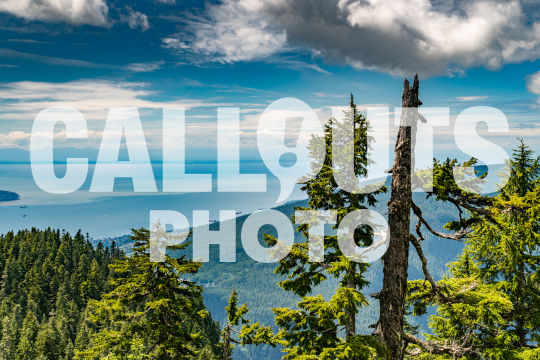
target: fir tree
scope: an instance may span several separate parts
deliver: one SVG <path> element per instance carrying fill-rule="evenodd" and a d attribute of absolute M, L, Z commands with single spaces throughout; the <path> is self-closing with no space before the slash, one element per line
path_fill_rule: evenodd
<path fill-rule="evenodd" d="M 62 349 L 60 343 L 60 335 L 56 327 L 53 318 L 44 324 L 43 324 L 37 335 L 36 342 L 36 347 L 38 355 L 38 358 L 43 359 L 52 360 L 56 360 L 60 358 L 62 353 Z"/>
<path fill-rule="evenodd" d="M 233 351 L 235 346 L 234 344 L 242 344 L 241 340 L 237 340 L 238 335 L 242 334 L 236 327 L 249 323 L 245 316 L 249 310 L 246 304 L 242 304 L 239 308 L 238 305 L 237 293 L 234 289 L 228 301 L 228 305 L 226 308 L 227 317 L 226 324 L 222 332 L 223 348 L 223 360 L 231 360 Z"/>
<path fill-rule="evenodd" d="M 284 308 L 274 308 L 275 322 L 280 331 L 272 335 L 269 326 L 262 326 L 257 323 L 244 326 L 241 336 L 243 343 L 282 345 L 286 354 L 283 359 L 374 359 L 381 355 L 381 348 L 376 338 L 372 336 L 360 335 L 356 328 L 356 317 L 360 308 L 369 303 L 361 291 L 368 283 L 364 277 L 368 264 L 355 262 L 347 258 L 340 250 L 335 233 L 324 236 L 323 261 L 311 263 L 307 241 L 295 244 L 288 256 L 281 260 L 275 272 L 280 275 L 286 275 L 287 279 L 279 283 L 283 290 L 292 292 L 301 297 L 296 309 Z M 385 191 L 384 187 L 376 192 L 347 192 L 340 187 L 333 171 L 333 164 L 337 158 L 346 158 L 341 152 L 351 145 L 353 153 L 354 174 L 351 179 L 344 180 L 356 186 L 357 176 L 366 176 L 369 158 L 368 120 L 359 113 L 351 95 L 350 108 L 345 112 L 343 122 L 332 118 L 326 124 L 323 138 L 314 137 L 310 148 L 313 158 L 317 158 L 318 144 L 323 144 L 322 148 L 325 152 L 321 170 L 311 180 L 301 180 L 302 190 L 308 194 L 308 206 L 297 210 L 337 211 L 337 224 L 348 214 L 356 210 L 364 209 L 375 204 L 377 192 Z M 333 278 L 340 281 L 331 299 L 325 300 L 321 295 L 312 295 L 314 288 L 323 282 Z M 372 229 L 366 226 L 357 228 L 354 235 L 356 244 L 360 246 L 370 246 L 373 241 Z M 334 132 L 334 141 L 344 139 L 341 132 L 354 129 L 352 142 L 333 148 L 332 141 Z M 307 240 L 310 229 L 308 225 L 299 225 L 298 230 Z M 273 236 L 267 235 L 265 240 L 272 245 L 278 241 Z M 320 164 L 315 164 L 314 169 L 318 168 Z"/>
<path fill-rule="evenodd" d="M 428 285 L 419 281 L 411 282 L 409 300 L 417 315 L 425 313 L 426 305 L 438 305 L 437 314 L 431 317 L 430 325 L 434 333 L 425 341 L 411 336 L 407 336 L 413 345 L 412 354 L 428 357 L 429 353 L 439 354 L 440 358 L 487 359 L 531 359 L 540 357 L 540 351 L 536 347 L 539 339 L 540 315 L 540 295 L 538 265 L 538 250 L 540 243 L 540 198 L 539 161 L 522 141 L 510 161 L 511 175 L 507 184 L 496 196 L 472 199 L 488 204 L 481 208 L 471 205 L 471 201 L 466 201 L 466 196 L 448 196 L 452 200 L 469 207 L 469 216 L 458 221 L 447 224 L 449 228 L 467 227 L 466 246 L 458 260 L 450 265 L 450 275 L 436 283 L 431 279 Z M 438 176 L 448 173 L 439 166 Z M 438 192 L 442 197 L 450 194 Z"/>
<path fill-rule="evenodd" d="M 166 257 L 166 261 L 162 263 L 150 262 L 149 251 L 149 231 L 144 229 L 134 230 L 132 238 L 134 243 L 132 256 L 116 261 L 110 268 L 114 275 L 111 280 L 112 291 L 104 295 L 100 301 L 90 301 L 87 320 L 89 327 L 96 330 L 91 334 L 89 348 L 76 352 L 77 359 L 124 359 L 128 357 L 150 359 L 193 359 L 203 343 L 200 334 L 191 330 L 198 328 L 197 324 L 203 323 L 208 315 L 200 302 L 202 289 L 186 277 L 198 271 L 200 264 L 188 260 L 183 256 L 176 258 Z M 184 249 L 187 244 L 174 247 L 178 250 Z M 144 354 L 143 358 L 136 354 Z"/>

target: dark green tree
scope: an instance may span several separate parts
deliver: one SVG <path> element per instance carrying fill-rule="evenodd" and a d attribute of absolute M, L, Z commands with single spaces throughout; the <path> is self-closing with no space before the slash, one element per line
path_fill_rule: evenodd
<path fill-rule="evenodd" d="M 139 359 L 193 359 L 204 345 L 203 336 L 196 330 L 204 328 L 203 324 L 209 316 L 202 304 L 201 297 L 202 289 L 187 278 L 198 271 L 200 264 L 187 260 L 185 256 L 174 258 L 167 256 L 165 262 L 151 262 L 149 254 L 149 231 L 144 229 L 133 230 L 132 238 L 134 242 L 132 255 L 116 261 L 110 268 L 113 273 L 110 283 L 113 289 L 98 301 L 91 300 L 89 304 L 87 322 L 92 331 L 89 346 L 76 352 L 76 359 L 124 359 L 128 358 Z M 186 248 L 187 244 L 172 247 L 174 251 Z"/>

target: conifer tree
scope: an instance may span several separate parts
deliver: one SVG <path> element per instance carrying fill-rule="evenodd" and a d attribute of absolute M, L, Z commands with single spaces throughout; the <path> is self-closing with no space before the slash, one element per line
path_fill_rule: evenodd
<path fill-rule="evenodd" d="M 35 315 L 32 311 L 28 311 L 23 323 L 21 331 L 21 337 L 17 349 L 17 360 L 33 360 L 37 358 L 36 346 L 35 346 L 37 334 L 39 330 L 39 325 L 37 319 Z"/>
<path fill-rule="evenodd" d="M 103 286 L 102 271 L 100 268 L 98 261 L 94 258 L 91 263 L 89 271 L 88 278 L 82 282 L 80 291 L 83 301 L 91 299 L 96 300 L 100 297 L 100 291 Z"/>
<path fill-rule="evenodd" d="M 409 301 L 416 315 L 424 314 L 428 305 L 437 305 L 437 313 L 431 317 L 430 325 L 434 333 L 426 341 L 407 334 L 411 346 L 410 353 L 428 358 L 437 353 L 440 359 L 537 359 L 540 355 L 537 345 L 540 335 L 540 293 L 538 268 L 540 237 L 540 202 L 539 161 L 522 141 L 510 161 L 510 178 L 505 187 L 495 196 L 480 196 L 463 193 L 459 194 L 449 178 L 449 164 L 436 164 L 435 181 L 446 179 L 445 186 L 437 187 L 436 196 L 441 199 L 448 199 L 460 206 L 466 206 L 469 216 L 447 224 L 448 228 L 461 230 L 466 239 L 466 247 L 456 262 L 450 264 L 450 275 L 437 282 L 430 278 L 428 282 L 414 281 L 409 284 Z M 425 266 L 426 277 L 430 275 Z M 481 202 L 484 206 L 478 207 Z"/>
<path fill-rule="evenodd" d="M 0 359 L 5 360 L 11 359 L 14 357 L 16 346 L 17 340 L 15 335 L 17 328 L 17 324 L 14 323 L 12 318 L 8 316 L 5 316 L 2 322 L 2 337 L 0 343 Z"/>
<path fill-rule="evenodd" d="M 38 359 L 55 360 L 60 358 L 62 354 L 62 350 L 60 343 L 60 336 L 54 322 L 54 319 L 52 319 L 42 325 L 37 335 L 36 342 L 36 348 L 38 355 Z"/>
<path fill-rule="evenodd" d="M 324 236 L 323 261 L 311 263 L 308 248 L 309 225 L 298 225 L 298 231 L 307 241 L 295 243 L 289 255 L 280 261 L 275 273 L 288 277 L 278 284 L 285 291 L 290 291 L 301 297 L 296 308 L 274 308 L 275 322 L 279 330 L 276 334 L 271 334 L 271 328 L 257 323 L 244 326 L 241 336 L 243 343 L 281 345 L 285 354 L 284 359 L 375 359 L 383 353 L 376 338 L 369 335 L 360 335 L 356 328 L 356 317 L 360 308 L 369 303 L 361 291 L 369 282 L 363 276 L 369 264 L 352 261 L 341 252 L 335 232 Z M 351 94 L 351 101 L 342 121 L 332 118 L 325 126 L 323 138 L 314 137 L 310 148 L 313 158 L 317 158 L 318 144 L 323 144 L 324 158 L 321 169 L 311 180 L 300 180 L 301 188 L 308 196 L 308 206 L 296 210 L 331 210 L 337 212 L 337 223 L 351 212 L 373 206 L 378 192 L 385 191 L 385 187 L 373 192 L 348 192 L 341 188 L 336 179 L 333 169 L 333 160 L 344 155 L 340 153 L 347 146 L 351 145 L 353 153 L 354 172 L 353 179 L 346 179 L 356 186 L 357 176 L 366 176 L 369 162 L 369 141 L 367 133 L 369 125 L 367 119 L 359 113 Z M 316 286 L 332 278 L 338 280 L 338 285 L 333 296 L 326 300 L 320 295 L 312 295 Z M 357 246 L 370 246 L 373 242 L 372 228 L 360 226 L 353 234 Z M 332 133 L 337 141 L 343 138 L 340 132 L 355 129 L 351 144 L 344 144 L 340 147 L 332 148 Z M 266 241 L 273 246 L 278 239 L 266 234 Z"/>
<path fill-rule="evenodd" d="M 167 257 L 164 263 L 150 262 L 149 251 L 149 231 L 144 229 L 133 230 L 132 239 L 134 243 L 132 256 L 117 261 L 110 267 L 114 275 L 111 279 L 112 291 L 104 295 L 100 301 L 90 301 L 88 311 L 87 325 L 95 330 L 90 336 L 90 346 L 86 349 L 76 352 L 76 359 L 99 359 L 104 358 L 113 359 L 138 358 L 135 354 L 144 354 L 144 359 L 193 359 L 203 343 L 199 334 L 191 330 L 197 328 L 197 324 L 203 323 L 208 315 L 204 309 L 200 300 L 202 289 L 186 277 L 198 271 L 200 264 L 188 260 L 183 256 L 176 258 Z M 173 248 L 177 250 L 185 249 L 187 243 Z"/>
<path fill-rule="evenodd" d="M 234 327 L 250 323 L 245 317 L 245 316 L 249 310 L 246 304 L 242 304 L 239 308 L 238 305 L 237 291 L 234 289 L 228 301 L 228 305 L 226 308 L 227 318 L 225 326 L 222 332 L 223 360 L 231 360 L 233 351 L 235 346 L 234 344 L 242 344 L 241 340 L 236 339 L 242 333 Z M 233 335 L 237 334 L 237 336 Z"/>

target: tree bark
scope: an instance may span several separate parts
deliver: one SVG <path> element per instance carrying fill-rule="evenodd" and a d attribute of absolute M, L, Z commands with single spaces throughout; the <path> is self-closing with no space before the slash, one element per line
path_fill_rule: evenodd
<path fill-rule="evenodd" d="M 231 340 L 230 329 L 231 328 L 229 323 L 228 322 L 223 333 L 223 360 L 230 360 L 231 358 L 232 352 L 230 338 Z"/>
<path fill-rule="evenodd" d="M 387 348 L 387 360 L 402 360 L 404 355 L 404 338 L 403 334 L 404 316 L 404 305 L 407 288 L 408 260 L 409 254 L 411 195 L 412 154 L 415 141 L 412 137 L 416 135 L 416 126 L 418 119 L 417 107 L 422 104 L 418 97 L 419 80 L 416 74 L 412 88 L 409 84 L 405 79 L 402 100 L 403 111 L 401 117 L 401 122 L 395 147 L 395 159 L 392 171 L 391 196 L 388 205 L 388 214 L 390 237 L 389 248 L 383 258 L 384 265 L 383 272 L 383 285 L 380 294 L 380 316 L 378 326 L 378 332 L 382 343 Z M 405 108 L 413 108 L 413 111 L 406 111 Z"/>
<path fill-rule="evenodd" d="M 346 324 L 346 338 L 350 338 L 356 335 L 356 313 L 352 312 L 348 314 L 348 320 Z M 355 273 L 354 271 L 353 271 L 349 273 L 350 278 L 347 281 L 347 287 L 352 289 L 356 289 L 356 284 L 354 279 Z"/>

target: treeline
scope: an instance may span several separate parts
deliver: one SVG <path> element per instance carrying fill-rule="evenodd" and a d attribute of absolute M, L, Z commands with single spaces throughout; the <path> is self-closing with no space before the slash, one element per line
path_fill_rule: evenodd
<path fill-rule="evenodd" d="M 95 248 L 80 231 L 75 236 L 56 230 L 42 230 L 32 229 L 0 236 L 0 265 L 3 269 L 0 302 L 1 329 L 0 348 L 0 359 L 4 360 L 141 359 L 213 359 L 220 351 L 220 328 L 205 309 L 201 296 L 202 288 L 192 281 L 186 280 L 186 276 L 198 271 L 200 264 L 182 258 L 167 258 L 165 263 L 151 263 L 148 254 L 149 234 L 147 230 L 134 230 L 132 255 L 127 256 L 112 243 L 111 247 L 104 247 L 100 242 Z"/>

